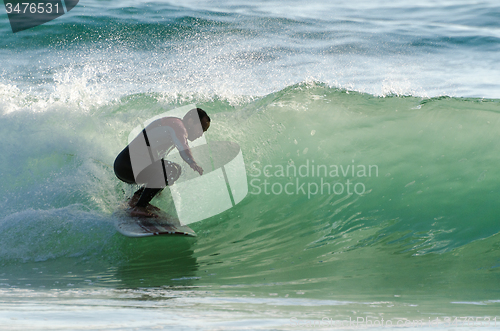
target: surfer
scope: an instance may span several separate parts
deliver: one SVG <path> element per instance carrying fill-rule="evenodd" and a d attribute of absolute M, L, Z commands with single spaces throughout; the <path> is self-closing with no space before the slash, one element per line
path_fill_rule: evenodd
<path fill-rule="evenodd" d="M 174 117 L 166 117 L 155 120 L 150 124 L 126 147 L 120 153 L 116 158 L 114 164 L 115 175 L 122 181 L 129 184 L 144 185 L 136 191 L 129 202 L 131 208 L 130 212 L 132 216 L 154 216 L 151 212 L 159 209 L 149 204 L 151 200 L 168 185 L 172 185 L 181 175 L 181 165 L 163 159 L 174 147 L 178 149 L 183 160 L 195 171 L 202 175 L 204 170 L 195 162 L 187 141 L 193 141 L 201 137 L 203 133 L 210 127 L 210 117 L 202 108 L 193 108 L 182 119 Z"/>

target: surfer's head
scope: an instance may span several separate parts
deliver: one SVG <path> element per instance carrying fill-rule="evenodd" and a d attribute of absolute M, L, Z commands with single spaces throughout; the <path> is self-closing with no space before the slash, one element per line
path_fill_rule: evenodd
<path fill-rule="evenodd" d="M 210 118 L 204 110 L 200 108 L 194 108 L 187 113 L 183 118 L 183 122 L 188 134 L 188 140 L 193 141 L 201 137 L 203 132 L 207 131 L 210 126 Z"/>

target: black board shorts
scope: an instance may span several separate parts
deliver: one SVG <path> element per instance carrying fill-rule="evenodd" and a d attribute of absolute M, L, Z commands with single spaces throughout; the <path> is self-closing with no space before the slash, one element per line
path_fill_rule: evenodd
<path fill-rule="evenodd" d="M 161 159 L 153 163 L 144 169 L 135 178 L 130 157 L 129 147 L 127 146 L 116 158 L 114 164 L 114 171 L 117 178 L 126 183 L 131 184 L 143 184 L 147 187 L 165 187 L 165 182 L 167 185 L 171 185 L 181 176 L 181 167 L 179 164 Z M 161 177 L 161 181 L 157 179 Z"/>

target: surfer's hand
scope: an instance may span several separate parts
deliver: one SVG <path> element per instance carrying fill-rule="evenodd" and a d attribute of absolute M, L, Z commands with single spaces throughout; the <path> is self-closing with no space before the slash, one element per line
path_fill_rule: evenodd
<path fill-rule="evenodd" d="M 194 162 L 191 166 L 191 168 L 195 171 L 197 171 L 200 175 L 200 177 L 203 173 L 203 169 L 200 166 L 195 163 Z"/>

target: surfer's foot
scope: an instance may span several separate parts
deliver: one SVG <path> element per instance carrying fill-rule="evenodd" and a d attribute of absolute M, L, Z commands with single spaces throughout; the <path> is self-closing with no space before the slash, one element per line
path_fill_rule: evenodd
<path fill-rule="evenodd" d="M 140 194 L 135 193 L 129 200 L 128 203 L 130 207 L 134 207 L 135 205 L 138 201 L 140 197 Z"/>
<path fill-rule="evenodd" d="M 160 208 L 157 207 L 153 205 L 149 204 L 146 207 L 146 209 L 150 211 L 157 212 L 161 211 Z"/>
<path fill-rule="evenodd" d="M 148 210 L 148 207 L 141 207 L 135 206 L 130 209 L 130 215 L 133 217 L 148 217 L 152 218 L 155 217 L 159 217 L 150 210 Z"/>

